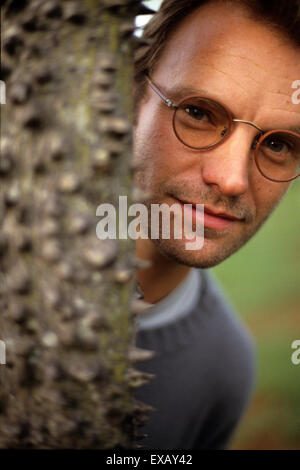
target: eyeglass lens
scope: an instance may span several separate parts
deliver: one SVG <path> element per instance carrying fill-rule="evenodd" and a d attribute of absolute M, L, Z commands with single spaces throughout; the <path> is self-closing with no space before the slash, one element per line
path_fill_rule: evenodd
<path fill-rule="evenodd" d="M 300 136 L 298 137 L 288 132 L 277 132 L 275 131 L 262 137 L 258 144 L 256 151 L 256 158 L 257 164 L 261 172 L 268 177 L 278 181 L 283 181 L 296 177 L 300 172 Z"/>
<path fill-rule="evenodd" d="M 232 119 L 226 110 L 219 104 L 211 100 L 199 97 L 195 97 L 187 100 L 179 105 L 174 114 L 173 121 L 173 125 L 175 133 L 180 141 L 191 148 L 198 149 L 203 149 L 208 148 L 217 144 L 223 139 L 230 130 L 232 125 Z M 255 153 L 256 163 L 260 170 L 265 176 L 278 181 L 283 181 L 294 178 L 300 171 L 300 137 L 288 132 L 290 131 L 282 132 L 275 131 L 262 136 L 259 140 Z"/>

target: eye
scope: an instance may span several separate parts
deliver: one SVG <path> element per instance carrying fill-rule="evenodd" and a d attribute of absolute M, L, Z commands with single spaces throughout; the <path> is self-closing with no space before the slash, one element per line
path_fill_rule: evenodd
<path fill-rule="evenodd" d="M 265 141 L 264 144 L 268 149 L 269 150 L 274 153 L 285 153 L 290 152 L 290 151 L 293 147 L 291 143 L 287 141 L 285 141 L 279 138 L 271 137 Z"/>
<path fill-rule="evenodd" d="M 208 112 L 203 108 L 197 106 L 189 105 L 184 107 L 185 112 L 188 114 L 194 119 L 201 121 L 205 121 L 210 122 L 210 118 Z"/>

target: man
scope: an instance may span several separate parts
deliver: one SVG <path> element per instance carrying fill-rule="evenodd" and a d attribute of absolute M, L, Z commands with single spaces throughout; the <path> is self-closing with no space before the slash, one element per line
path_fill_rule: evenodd
<path fill-rule="evenodd" d="M 137 346 L 154 351 L 155 356 L 140 366 L 142 370 L 155 374 L 155 378 L 137 392 L 137 398 L 155 408 L 148 422 L 141 430 L 148 436 L 141 442 L 145 448 L 168 449 L 221 449 L 229 446 L 235 429 L 249 403 L 255 384 L 255 356 L 252 337 L 233 311 L 209 273 L 205 269 L 216 265 L 236 251 L 250 239 L 266 220 L 300 172 L 300 109 L 292 101 L 292 83 L 300 77 L 300 0 L 272 2 L 260 1 L 235 1 L 165 0 L 160 9 L 145 29 L 144 37 L 153 43 L 137 56 L 135 88 L 136 103 L 135 144 L 135 158 L 140 166 L 136 176 L 139 185 L 152 193 L 150 204 L 204 204 L 204 246 L 198 250 L 186 250 L 184 238 L 137 240 L 137 256 L 152 262 L 151 267 L 138 272 L 139 286 L 145 301 L 156 304 L 138 319 Z M 196 212 L 194 208 L 192 214 L 194 223 Z"/>

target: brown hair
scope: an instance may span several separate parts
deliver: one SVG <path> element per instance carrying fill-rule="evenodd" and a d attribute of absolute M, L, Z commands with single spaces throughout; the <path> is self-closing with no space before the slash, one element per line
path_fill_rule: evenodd
<path fill-rule="evenodd" d="M 150 21 L 144 29 L 143 38 L 148 45 L 143 46 L 137 51 L 135 59 L 135 84 L 134 99 L 137 108 L 144 95 L 146 86 L 145 73 L 152 73 L 160 57 L 167 40 L 170 34 L 181 21 L 188 15 L 196 9 L 206 4 L 215 1 L 219 1 L 228 2 L 228 0 L 163 0 L 160 9 L 155 13 Z M 274 1 L 264 0 L 240 0 L 238 3 L 245 6 L 253 17 L 270 25 L 281 32 L 295 44 L 300 47 L 300 0 L 278 0 Z"/>

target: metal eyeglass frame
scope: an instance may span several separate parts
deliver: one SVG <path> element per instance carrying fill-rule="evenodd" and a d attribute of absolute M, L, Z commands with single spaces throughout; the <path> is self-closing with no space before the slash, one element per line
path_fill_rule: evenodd
<path fill-rule="evenodd" d="M 224 110 L 228 118 L 229 127 L 219 140 L 215 143 L 207 146 L 199 147 L 193 147 L 187 144 L 181 139 L 176 130 L 175 121 L 176 110 L 180 108 L 181 102 L 177 104 L 165 96 L 153 81 L 145 74 L 146 79 L 150 86 L 168 107 L 174 110 L 172 123 L 174 132 L 179 141 L 188 147 L 197 150 L 204 150 L 213 148 L 219 145 L 227 139 L 231 135 L 232 125 L 233 122 L 238 122 L 250 125 L 259 131 L 260 135 L 256 140 L 252 146 L 254 150 L 254 159 L 257 167 L 262 176 L 271 181 L 278 183 L 292 181 L 300 176 L 300 173 L 290 179 L 284 180 L 276 180 L 266 175 L 259 166 L 257 156 L 259 147 L 264 139 L 275 132 L 282 132 L 290 134 L 300 139 L 300 135 L 295 132 L 284 129 L 276 129 L 266 132 L 254 123 L 250 121 L 242 120 L 234 118 L 231 112 L 222 104 L 214 100 L 208 99 L 215 103 Z M 206 100 L 208 98 L 198 97 Z"/>

